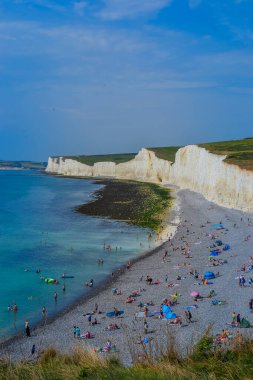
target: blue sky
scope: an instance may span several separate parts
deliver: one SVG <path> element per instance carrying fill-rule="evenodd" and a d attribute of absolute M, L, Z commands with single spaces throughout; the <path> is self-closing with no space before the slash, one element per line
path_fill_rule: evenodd
<path fill-rule="evenodd" d="M 83 154 L 136 151 L 144 146 L 182 145 L 201 142 L 240 138 L 253 136 L 253 0 L 247 0 L 69 0 L 0 0 L 0 159 L 20 159 L 45 160 L 50 155 Z"/>

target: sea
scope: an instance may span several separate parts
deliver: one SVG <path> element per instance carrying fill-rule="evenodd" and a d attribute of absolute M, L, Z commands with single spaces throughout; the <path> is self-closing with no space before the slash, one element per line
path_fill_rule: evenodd
<path fill-rule="evenodd" d="M 50 176 L 36 170 L 1 170 L 0 175 L 0 265 L 0 340 L 2 341 L 24 330 L 25 320 L 29 321 L 31 328 L 42 321 L 42 307 L 46 307 L 48 316 L 54 316 L 70 306 L 81 296 L 89 293 L 91 289 L 86 287 L 85 283 L 93 279 L 95 287 L 102 283 L 116 269 L 125 263 L 151 248 L 156 244 L 147 237 L 151 233 L 148 229 L 132 226 L 124 222 L 88 216 L 75 212 L 75 206 L 90 202 L 94 197 L 94 192 L 103 186 L 91 180 Z M 44 282 L 46 277 L 57 280 L 58 284 Z M 9 310 L 16 303 L 18 311 Z M 113 247 L 111 251 L 103 248 L 109 246 Z M 63 279 L 62 274 L 72 277 Z M 54 299 L 57 292 L 57 300 Z"/>

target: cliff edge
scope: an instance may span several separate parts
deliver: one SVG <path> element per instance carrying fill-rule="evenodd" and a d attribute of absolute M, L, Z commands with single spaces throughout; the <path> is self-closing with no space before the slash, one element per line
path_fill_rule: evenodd
<path fill-rule="evenodd" d="M 209 152 L 204 148 L 194 145 L 189 145 L 178 150 L 176 154 L 174 163 L 157 157 L 153 151 L 144 148 L 131 160 L 127 162 L 117 164 L 113 162 L 98 162 L 91 166 L 79 162 L 75 160 L 62 157 L 54 158 L 49 157 L 46 172 L 67 176 L 90 177 L 108 177 L 122 179 L 127 179 L 145 181 L 164 184 L 173 184 L 185 189 L 189 189 L 200 193 L 207 199 L 225 207 L 238 209 L 244 211 L 253 212 L 253 172 L 225 162 L 226 155 L 217 155 Z"/>

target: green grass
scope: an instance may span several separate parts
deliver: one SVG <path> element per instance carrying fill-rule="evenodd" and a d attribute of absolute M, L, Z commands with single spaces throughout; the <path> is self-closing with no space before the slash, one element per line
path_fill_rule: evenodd
<path fill-rule="evenodd" d="M 146 148 L 149 150 L 154 152 L 158 158 L 169 161 L 174 162 L 175 162 L 175 158 L 176 152 L 182 147 L 178 146 L 172 146 L 170 147 L 162 147 Z"/>
<path fill-rule="evenodd" d="M 227 157 L 224 161 L 230 164 L 236 165 L 244 169 L 253 170 L 253 138 L 248 138 L 248 139 L 217 142 L 211 143 L 199 144 L 199 146 L 204 148 L 210 152 L 215 154 L 222 155 L 227 155 Z"/>
<path fill-rule="evenodd" d="M 86 155 L 68 156 L 64 156 L 64 159 L 72 159 L 84 164 L 91 166 L 98 162 L 113 162 L 117 164 L 127 162 L 131 160 L 135 157 L 137 153 L 124 153 L 122 154 L 116 154 L 94 155 Z M 173 162 L 175 161 L 175 155 L 177 151 L 180 147 L 175 147 L 171 146 L 173 147 L 162 147 L 146 148 L 151 151 L 155 152 L 156 156 L 159 158 Z"/>
<path fill-rule="evenodd" d="M 68 156 L 63 157 L 66 159 L 72 159 L 84 164 L 91 166 L 98 162 L 113 162 L 117 164 L 126 162 L 133 159 L 135 157 L 136 153 L 127 153 L 123 154 L 117 154 L 97 155 L 90 155 Z"/>
<path fill-rule="evenodd" d="M 110 355 L 106 359 L 90 350 L 81 349 L 67 355 L 61 354 L 52 348 L 48 348 L 40 357 L 36 362 L 23 362 L 12 364 L 6 360 L 0 361 L 0 379 L 5 380 L 118 380 L 220 380 L 249 380 L 253 378 L 253 368 L 252 364 L 253 350 L 253 342 L 247 339 L 243 342 L 226 348 L 225 350 L 218 347 L 214 350 L 211 344 L 212 340 L 207 336 L 202 338 L 202 342 L 197 346 L 191 355 L 184 359 L 180 359 L 178 355 L 174 355 L 166 354 L 158 360 L 151 357 L 147 354 L 142 356 L 142 363 L 136 361 L 132 367 L 125 368 L 115 356 Z"/>

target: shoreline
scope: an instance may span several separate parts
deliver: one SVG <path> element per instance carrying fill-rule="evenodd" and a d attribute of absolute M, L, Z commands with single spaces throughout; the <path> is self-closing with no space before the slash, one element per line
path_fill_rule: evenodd
<path fill-rule="evenodd" d="M 55 313 L 47 318 L 46 327 L 52 324 L 60 318 L 63 317 L 81 305 L 87 302 L 97 296 L 103 291 L 110 288 L 113 284 L 117 283 L 118 279 L 127 272 L 126 263 L 126 262 L 120 266 L 113 269 L 114 277 L 108 275 L 93 288 L 86 293 L 80 296 L 61 311 Z M 160 234 L 160 237 L 156 239 L 157 245 L 151 249 L 147 250 L 130 260 L 132 265 L 133 265 L 151 256 L 160 251 L 169 239 L 168 233 L 172 239 L 178 227 L 178 219 L 179 207 L 176 196 L 174 198 L 175 190 L 171 189 L 173 196 L 173 201 L 171 205 L 168 209 L 167 215 L 163 223 L 165 227 Z M 9 346 L 23 339 L 24 337 L 24 332 L 20 332 L 0 342 L 1 349 L 5 349 Z M 31 328 L 32 333 L 45 328 L 42 320 L 33 324 Z"/>
<path fill-rule="evenodd" d="M 180 223 L 172 240 L 165 242 L 155 249 L 136 259 L 129 270 L 124 270 L 96 294 L 92 293 L 89 298 L 44 328 L 35 330 L 30 338 L 24 338 L 5 347 L 2 354 L 14 361 L 31 359 L 31 344 L 36 344 L 38 357 L 42 351 L 51 346 L 63 353 L 69 353 L 76 348 L 83 350 L 87 348 L 93 350 L 104 346 L 108 338 L 116 345 L 119 357 L 125 366 L 131 365 L 136 358 L 143 354 L 143 346 L 137 344 L 137 340 L 144 335 L 143 324 L 144 320 L 139 303 L 148 304 L 149 312 L 159 311 L 162 300 L 176 293 L 180 295 L 172 310 L 176 315 L 182 318 L 182 325 L 171 325 L 169 320 L 160 319 L 157 314 L 148 316 L 147 320 L 149 327 L 148 335 L 153 341 L 148 347 L 155 356 L 157 347 L 160 351 L 166 350 L 171 337 L 175 339 L 175 347 L 181 358 L 186 356 L 203 335 L 208 326 L 212 326 L 212 335 L 220 334 L 223 329 L 230 329 L 232 336 L 239 333 L 252 338 L 253 329 L 231 328 L 225 324 L 231 321 L 232 312 L 239 313 L 253 325 L 253 313 L 248 311 L 248 304 L 253 295 L 251 286 L 238 287 L 238 278 L 241 266 L 249 262 L 251 251 L 251 241 L 253 237 L 253 214 L 225 208 L 208 201 L 199 194 L 186 190 L 177 190 L 177 196 L 180 201 Z M 230 250 L 221 250 L 219 258 L 222 262 L 217 266 L 213 266 L 209 259 L 210 249 L 214 242 L 212 235 L 230 245 Z M 82 334 L 90 330 L 93 339 L 74 339 L 73 334 L 73 326 L 79 326 Z M 207 271 L 213 271 L 218 276 L 205 286 L 199 278 Z M 97 318 L 98 324 L 94 326 L 89 325 L 87 317 L 94 309 L 96 303 L 102 312 L 94 314 L 92 318 Z M 106 313 L 112 309 L 124 310 L 123 317 L 109 318 Z M 220 306 L 215 306 L 208 294 L 212 289 L 217 297 L 225 302 Z M 137 290 L 139 294 L 134 303 L 125 303 L 130 293 Z M 192 323 L 186 323 L 185 309 L 192 306 Z M 189 295 L 194 291 L 199 291 L 202 297 L 200 302 L 194 301 Z M 145 280 L 147 275 L 152 276 L 154 281 L 159 280 L 157 284 L 148 285 Z M 106 329 L 111 322 L 118 324 L 119 329 L 112 331 Z M 198 281 L 190 274 L 190 270 L 197 270 L 199 277 Z M 221 220 L 225 227 L 220 230 L 216 226 Z M 120 295 L 113 295 L 113 288 L 120 289 Z M 188 258 L 185 252 L 186 246 L 190 253 Z M 245 272 L 246 281 L 251 273 Z M 164 259 L 165 250 L 168 251 L 168 256 Z"/>

